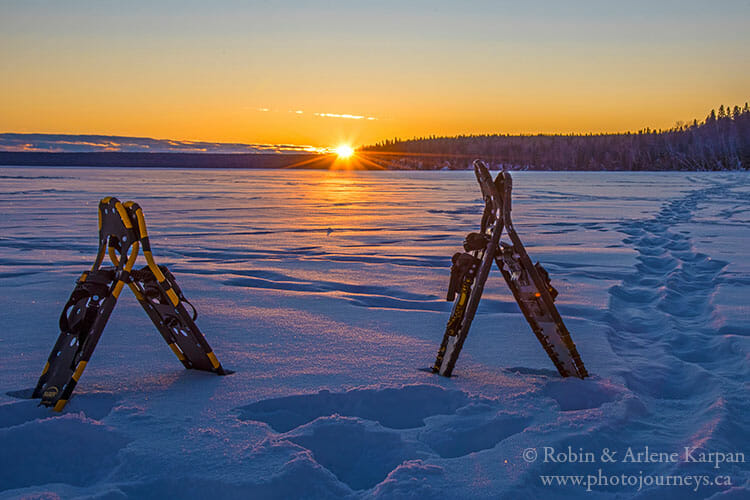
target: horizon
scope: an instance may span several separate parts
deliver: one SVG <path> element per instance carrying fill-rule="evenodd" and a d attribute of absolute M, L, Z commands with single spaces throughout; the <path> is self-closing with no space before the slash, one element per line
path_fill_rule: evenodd
<path fill-rule="evenodd" d="M 73 153 L 88 152 L 155 152 L 234 154 L 258 154 L 265 153 L 288 154 L 308 153 L 315 154 L 335 154 L 345 159 L 357 152 L 361 148 L 375 147 L 387 140 L 394 140 L 402 143 L 433 138 L 449 138 L 481 136 L 534 137 L 619 136 L 644 132 L 661 133 L 696 124 L 701 125 L 706 121 L 695 118 L 686 122 L 678 121 L 669 129 L 657 129 L 646 126 L 636 130 L 617 131 L 613 132 L 531 133 L 508 134 L 500 132 L 493 132 L 481 134 L 459 134 L 451 136 L 424 136 L 385 138 L 369 144 L 355 144 L 343 142 L 338 144 L 326 146 L 318 146 L 295 144 L 275 144 L 188 140 L 177 138 L 162 138 L 112 135 L 93 133 L 70 134 L 62 133 L 34 133 L 0 132 L 0 152 L 45 152 L 54 153 L 69 152 Z M 719 105 L 718 109 L 724 107 L 729 117 L 733 107 L 739 107 L 744 110 L 748 110 L 748 102 L 744 102 L 744 107 L 737 105 Z M 707 115 L 715 114 L 716 108 L 712 108 Z M 101 139 L 99 143 L 90 142 L 94 139 Z"/>
<path fill-rule="evenodd" d="M 714 6 L 699 2 L 632 2 L 623 4 L 579 1 L 564 5 L 483 2 L 455 5 L 444 2 L 384 3 L 376 6 L 334 2 L 322 6 L 300 0 L 283 6 L 223 2 L 217 5 L 137 2 L 124 6 L 114 3 L 2 3 L 0 43 L 12 49 L 0 53 L 0 64 L 9 69 L 0 85 L 0 129 L 20 133 L 123 136 L 220 143 L 308 145 L 315 148 L 371 144 L 391 138 L 497 134 L 522 135 L 609 134 L 646 129 L 669 129 L 677 123 L 702 119 L 711 108 L 747 102 L 750 85 L 750 63 L 744 55 L 750 36 L 743 24 L 750 14 L 748 2 L 728 1 Z"/>

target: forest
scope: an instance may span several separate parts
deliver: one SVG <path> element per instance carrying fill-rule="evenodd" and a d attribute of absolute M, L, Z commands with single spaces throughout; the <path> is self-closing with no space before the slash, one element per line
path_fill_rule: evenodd
<path fill-rule="evenodd" d="M 718 110 L 712 110 L 702 122 L 695 120 L 690 124 L 678 123 L 669 130 L 652 130 L 648 128 L 634 132 L 600 134 L 540 135 L 463 135 L 451 137 L 423 137 L 406 140 L 399 139 L 387 140 L 358 149 L 358 153 L 386 168 L 427 169 L 466 169 L 474 158 L 481 158 L 494 167 L 518 170 L 544 170 L 701 171 L 745 170 L 750 168 L 750 108 L 746 102 L 743 107 L 720 106 Z"/>

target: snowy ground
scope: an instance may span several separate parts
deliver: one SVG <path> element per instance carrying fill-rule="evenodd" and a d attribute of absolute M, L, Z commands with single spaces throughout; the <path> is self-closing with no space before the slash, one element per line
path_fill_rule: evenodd
<path fill-rule="evenodd" d="M 557 302 L 592 377 L 585 381 L 560 379 L 519 312 L 495 269 L 452 380 L 417 370 L 432 364 L 451 305 L 444 301 L 451 255 L 479 222 L 482 204 L 471 172 L 355 172 L 0 168 L 0 497 L 85 498 L 452 498 L 750 498 L 749 463 L 696 463 L 684 460 L 683 449 L 750 455 L 750 264 L 747 249 L 750 233 L 750 176 L 742 174 L 515 173 L 514 220 L 532 258 L 543 261 L 560 293 Z M 96 247 L 97 201 L 108 194 L 143 206 L 157 262 L 168 265 L 199 312 L 198 322 L 223 364 L 237 372 L 227 377 L 184 371 L 126 289 L 71 401 L 62 416 L 5 394 L 33 386 L 56 337 L 58 316 L 80 272 L 91 264 Z M 652 452 L 679 453 L 677 462 L 622 463 L 628 447 L 641 453 L 646 445 Z M 544 454 L 569 451 L 595 453 L 591 463 L 554 463 Z M 542 475 L 582 475 L 587 484 L 544 486 Z M 587 475 L 616 476 L 627 485 L 594 485 Z M 656 488 L 648 481 L 677 481 L 698 475 L 686 485 Z M 733 487 L 705 484 L 728 475 Z M 613 463 L 602 461 L 603 449 L 618 452 Z"/>

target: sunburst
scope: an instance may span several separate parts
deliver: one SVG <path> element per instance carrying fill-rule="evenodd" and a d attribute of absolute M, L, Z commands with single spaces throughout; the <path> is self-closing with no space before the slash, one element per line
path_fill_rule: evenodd
<path fill-rule="evenodd" d="M 337 155 L 339 159 L 348 159 L 354 155 L 354 149 L 350 145 L 346 144 L 340 144 L 334 148 L 334 151 Z"/>

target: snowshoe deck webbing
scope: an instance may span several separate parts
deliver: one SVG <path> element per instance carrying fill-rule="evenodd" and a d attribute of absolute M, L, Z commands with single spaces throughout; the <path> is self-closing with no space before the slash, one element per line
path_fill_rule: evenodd
<path fill-rule="evenodd" d="M 185 367 L 214 372 L 221 375 L 226 374 L 203 335 L 195 324 L 195 308 L 191 316 L 184 305 L 187 301 L 171 273 L 163 266 L 158 266 L 153 259 L 142 209 L 133 202 L 122 203 L 115 198 L 103 198 L 99 205 L 99 246 L 96 258 L 91 270 L 83 273 L 62 312 L 59 323 L 60 333 L 32 395 L 35 398 L 41 398 L 41 404 L 61 412 L 70 397 L 92 354 L 123 288 L 127 284 L 148 314 L 154 324 Z M 141 245 L 148 265 L 141 270 L 133 270 Z M 101 267 L 107 253 L 114 267 Z"/>
<path fill-rule="evenodd" d="M 450 376 L 467 335 L 479 302 L 492 260 L 496 263 L 526 319 L 536 336 L 562 376 L 575 376 L 584 379 L 588 374 L 566 327 L 554 304 L 557 291 L 551 286 L 548 274 L 541 265 L 532 263 L 512 224 L 511 211 L 512 178 L 508 172 L 500 172 L 494 182 L 483 162 L 475 161 L 474 168 L 485 202 L 480 233 L 470 234 L 464 244 L 467 251 L 479 247 L 478 241 L 483 238 L 487 243 L 485 248 L 472 253 L 482 264 L 475 278 L 467 273 L 458 297 L 451 293 L 455 288 L 453 267 L 448 299 L 455 301 L 433 371 L 445 376 Z M 504 228 L 511 243 L 500 242 L 500 236 Z"/>

